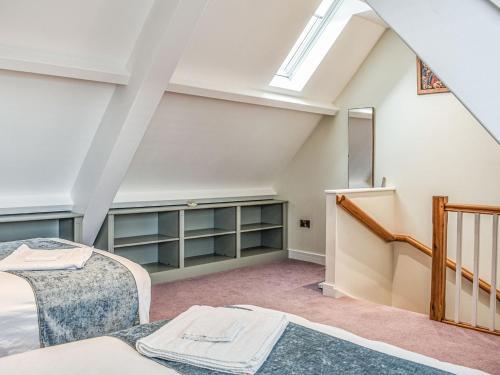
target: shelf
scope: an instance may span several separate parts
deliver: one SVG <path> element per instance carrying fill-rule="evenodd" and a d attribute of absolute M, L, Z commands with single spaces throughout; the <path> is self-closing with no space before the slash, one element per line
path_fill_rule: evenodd
<path fill-rule="evenodd" d="M 265 254 L 278 251 L 285 251 L 281 249 L 280 249 L 262 246 L 258 247 L 254 247 L 243 249 L 241 249 L 241 257 L 246 257 Z"/>
<path fill-rule="evenodd" d="M 204 229 L 186 230 L 184 233 L 185 239 L 188 239 L 199 238 L 217 236 L 229 234 L 233 234 L 236 232 L 235 231 L 224 229 L 212 228 L 208 228 L 210 229 Z"/>
<path fill-rule="evenodd" d="M 257 223 L 253 224 L 245 224 L 241 225 L 241 232 L 249 232 L 256 231 L 274 229 L 281 228 L 284 226 L 282 225 L 274 224 L 260 223 Z"/>
<path fill-rule="evenodd" d="M 173 206 L 149 207 L 115 210 L 110 211 L 106 220 L 99 232 L 95 245 L 99 248 L 106 249 L 141 265 L 157 280 L 171 280 L 197 274 L 215 272 L 219 270 L 233 268 L 237 265 L 248 265 L 268 260 L 285 258 L 287 251 L 279 251 L 286 246 L 286 202 L 273 200 L 257 200 L 253 201 L 233 201 L 201 204 L 194 207 L 185 205 Z M 63 227 L 69 227 L 65 221 Z"/>
<path fill-rule="evenodd" d="M 114 238 L 115 248 L 121 248 L 125 247 L 142 245 L 160 243 L 180 240 L 177 238 L 159 234 L 154 234 L 152 235 L 147 235 L 135 236 L 118 238 Z"/>
<path fill-rule="evenodd" d="M 184 263 L 185 267 L 189 267 L 194 266 L 210 263 L 224 261 L 224 260 L 235 259 L 233 258 L 217 254 L 209 254 L 207 255 L 202 255 L 185 258 Z"/>
<path fill-rule="evenodd" d="M 157 262 L 156 263 L 152 263 L 142 264 L 142 266 L 149 274 L 160 272 L 167 271 L 179 268 L 175 267 L 161 263 Z"/>

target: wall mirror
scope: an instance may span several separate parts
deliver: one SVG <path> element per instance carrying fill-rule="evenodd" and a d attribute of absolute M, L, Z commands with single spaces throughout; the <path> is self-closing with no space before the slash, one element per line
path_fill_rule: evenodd
<path fill-rule="evenodd" d="M 366 107 L 364 108 L 356 108 L 348 110 L 348 188 L 365 188 L 374 186 L 374 107 Z"/>

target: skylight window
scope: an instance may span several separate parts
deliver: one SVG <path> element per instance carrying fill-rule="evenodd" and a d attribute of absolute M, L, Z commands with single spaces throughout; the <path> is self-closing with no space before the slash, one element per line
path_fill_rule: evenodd
<path fill-rule="evenodd" d="M 301 91 L 321 62 L 354 13 L 366 11 L 370 9 L 364 2 L 357 0 L 323 0 L 320 4 L 307 24 L 271 82 L 270 85 L 276 87 L 297 91 Z"/>

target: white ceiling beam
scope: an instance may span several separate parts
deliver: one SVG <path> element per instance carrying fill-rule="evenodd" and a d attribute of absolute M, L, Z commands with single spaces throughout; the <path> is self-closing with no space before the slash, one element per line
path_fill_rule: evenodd
<path fill-rule="evenodd" d="M 190 85 L 175 83 L 170 83 L 167 87 L 167 92 L 210 98 L 242 103 L 259 105 L 264 106 L 298 111 L 324 115 L 335 115 L 339 108 L 330 103 L 305 99 L 279 94 L 261 91 L 245 89 L 234 90 L 210 88 L 197 85 Z"/>
<path fill-rule="evenodd" d="M 83 226 L 83 243 L 92 244 L 109 209 L 149 124 L 186 45 L 208 0 L 172 1 L 156 0 L 141 32 L 131 57 L 131 78 L 128 86 L 117 86 L 86 156 L 72 190 L 72 196 L 75 210 L 84 213 Z"/>
<path fill-rule="evenodd" d="M 63 55 L 37 50 L 19 47 L 5 46 L 0 46 L 0 69 L 21 72 L 60 77 L 124 85 L 128 84 L 130 76 L 128 69 L 120 64 L 108 61 L 98 61 L 94 59 Z"/>

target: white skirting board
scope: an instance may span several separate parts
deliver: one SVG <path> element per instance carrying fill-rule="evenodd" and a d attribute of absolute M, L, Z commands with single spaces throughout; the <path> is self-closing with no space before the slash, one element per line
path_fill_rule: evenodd
<path fill-rule="evenodd" d="M 321 285 L 324 297 L 325 296 L 335 298 L 340 298 L 345 296 L 349 297 L 353 298 L 352 297 L 336 288 L 334 284 L 326 283 L 328 282 L 322 282 Z"/>
<path fill-rule="evenodd" d="M 288 255 L 289 259 L 293 259 L 322 265 L 325 265 L 325 255 L 307 251 L 291 249 L 288 250 Z"/>

